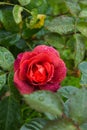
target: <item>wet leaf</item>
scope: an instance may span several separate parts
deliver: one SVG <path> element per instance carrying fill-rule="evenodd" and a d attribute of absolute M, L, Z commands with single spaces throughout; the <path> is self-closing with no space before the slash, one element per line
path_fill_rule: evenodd
<path fill-rule="evenodd" d="M 59 117 L 62 116 L 63 110 L 63 105 L 61 100 L 60 97 L 59 97 L 51 92 L 49 91 L 38 91 L 36 92 L 35 92 L 29 95 L 23 95 L 26 102 L 33 108 L 41 112 L 47 112 L 52 114 L 56 116 L 57 114 Z"/>
<path fill-rule="evenodd" d="M 60 16 L 55 18 L 49 23 L 49 25 L 47 27 L 47 28 L 49 31 L 61 34 L 65 34 L 70 33 L 74 31 L 74 19 L 72 17 L 64 16 Z"/>
<path fill-rule="evenodd" d="M 83 37 L 79 34 L 75 34 L 74 36 L 75 40 L 75 66 L 79 66 L 77 65 L 83 60 L 85 53 L 85 42 Z"/>
<path fill-rule="evenodd" d="M 2 89 L 6 82 L 6 73 L 3 73 L 3 71 L 0 71 L 0 91 Z"/>
<path fill-rule="evenodd" d="M 3 47 L 0 47 L 0 67 L 4 70 L 10 70 L 14 62 L 14 58 L 10 51 Z"/>
<path fill-rule="evenodd" d="M 85 123 L 87 120 L 87 102 L 86 104 L 87 98 L 87 89 L 85 88 L 81 88 L 83 89 L 80 89 L 72 96 L 68 99 L 68 105 L 67 103 L 69 113 L 68 113 L 70 118 L 76 123 L 79 124 Z"/>

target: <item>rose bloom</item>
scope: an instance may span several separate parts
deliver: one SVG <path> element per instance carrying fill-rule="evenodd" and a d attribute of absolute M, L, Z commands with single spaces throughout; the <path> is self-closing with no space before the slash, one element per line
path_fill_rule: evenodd
<path fill-rule="evenodd" d="M 59 53 L 52 47 L 44 45 L 37 45 L 39 46 L 35 47 L 33 51 L 29 51 L 21 53 L 17 56 L 17 58 L 14 63 L 14 82 L 17 88 L 21 94 L 29 94 L 35 91 L 40 90 L 48 90 L 54 92 L 55 92 L 60 88 L 60 84 L 63 79 L 65 78 L 66 74 L 66 67 L 64 62 L 60 57 Z"/>

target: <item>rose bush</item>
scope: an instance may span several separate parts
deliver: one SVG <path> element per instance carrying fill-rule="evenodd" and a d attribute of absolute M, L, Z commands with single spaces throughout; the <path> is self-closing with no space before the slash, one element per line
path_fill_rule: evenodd
<path fill-rule="evenodd" d="M 21 53 L 17 56 L 17 58 L 14 63 L 14 82 L 17 88 L 20 92 L 22 94 L 28 94 L 34 92 L 32 91 L 41 90 L 49 90 L 54 92 L 58 90 L 60 87 L 60 85 L 61 81 L 65 78 L 66 74 L 66 68 L 65 64 L 61 58 L 60 57 L 59 53 L 52 47 L 44 45 L 39 45 L 32 51 Z"/>

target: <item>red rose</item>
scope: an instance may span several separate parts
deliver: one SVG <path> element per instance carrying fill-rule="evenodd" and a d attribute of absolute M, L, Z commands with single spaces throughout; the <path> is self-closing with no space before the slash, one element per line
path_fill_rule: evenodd
<path fill-rule="evenodd" d="M 14 63 L 14 82 L 17 88 L 20 92 L 22 94 L 28 94 L 34 92 L 32 91 L 40 90 L 44 90 L 57 91 L 60 86 L 61 81 L 65 78 L 66 74 L 66 68 L 65 64 L 61 58 L 60 58 L 59 54 L 54 48 L 44 45 L 38 45 L 33 51 L 29 52 L 20 53 L 17 57 L 17 58 Z"/>

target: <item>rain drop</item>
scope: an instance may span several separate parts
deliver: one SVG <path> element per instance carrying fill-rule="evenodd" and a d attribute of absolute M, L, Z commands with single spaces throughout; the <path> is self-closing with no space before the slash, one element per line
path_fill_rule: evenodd
<path fill-rule="evenodd" d="M 40 101 L 44 101 L 44 97 L 40 96 L 39 99 Z"/>
<path fill-rule="evenodd" d="M 5 54 L 5 59 L 8 59 L 8 56 L 9 55 Z"/>

